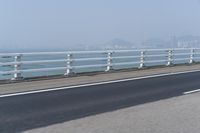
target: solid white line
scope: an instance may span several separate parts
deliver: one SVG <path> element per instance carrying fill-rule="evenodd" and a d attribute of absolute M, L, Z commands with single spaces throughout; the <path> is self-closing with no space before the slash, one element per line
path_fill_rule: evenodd
<path fill-rule="evenodd" d="M 172 75 L 182 74 L 196 72 L 200 72 L 200 70 L 191 70 L 191 71 L 175 72 L 173 73 L 159 74 L 147 76 L 138 77 L 134 78 L 123 79 L 119 80 L 107 81 L 94 83 L 90 83 L 81 85 L 77 85 L 65 87 L 54 88 L 50 89 L 46 89 L 33 91 L 29 91 L 16 93 L 6 94 L 0 95 L 0 98 L 7 97 L 17 96 L 22 95 L 32 94 L 46 92 L 61 90 L 71 89 L 74 88 L 85 87 L 99 85 L 114 83 L 124 82 L 126 81 L 130 81 L 144 79 L 151 78 L 160 77 Z"/>
<path fill-rule="evenodd" d="M 199 92 L 200 92 L 200 89 L 195 89 L 197 90 L 194 90 L 182 93 L 185 95 L 194 93 Z"/>

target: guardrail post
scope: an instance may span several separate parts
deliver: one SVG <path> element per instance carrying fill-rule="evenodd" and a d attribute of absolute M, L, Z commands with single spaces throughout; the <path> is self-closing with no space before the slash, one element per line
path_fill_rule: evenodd
<path fill-rule="evenodd" d="M 194 49 L 191 49 L 190 53 L 190 57 L 189 64 L 195 63 L 194 62 Z"/>
<path fill-rule="evenodd" d="M 18 80 L 23 78 L 21 72 L 18 71 L 21 69 L 21 64 L 20 64 L 22 56 L 21 54 L 19 55 L 15 55 L 14 58 L 14 62 L 17 64 L 14 64 L 14 70 L 15 74 L 14 72 L 13 77 L 11 80 Z"/>
<path fill-rule="evenodd" d="M 168 54 L 167 59 L 168 57 L 167 64 L 165 65 L 169 66 L 172 65 L 173 52 L 172 50 L 168 50 Z"/>
<path fill-rule="evenodd" d="M 71 61 L 72 57 L 72 54 L 68 54 L 67 57 L 67 69 L 65 74 L 63 75 L 70 75 L 71 73 L 72 67 L 71 69 L 72 59 Z"/>
<path fill-rule="evenodd" d="M 144 66 L 145 56 L 145 51 L 141 51 L 140 54 L 140 63 L 139 68 L 143 68 L 145 65 Z"/>
<path fill-rule="evenodd" d="M 108 52 L 107 57 L 107 66 L 106 71 L 109 71 L 113 69 L 112 66 L 112 55 L 113 53 L 112 52 Z"/>

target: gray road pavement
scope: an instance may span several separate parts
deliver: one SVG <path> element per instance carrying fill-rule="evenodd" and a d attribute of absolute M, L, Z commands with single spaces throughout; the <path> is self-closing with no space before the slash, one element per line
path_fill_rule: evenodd
<path fill-rule="evenodd" d="M 200 114 L 199 116 L 200 108 L 200 93 L 195 93 L 197 94 L 192 94 L 159 101 L 136 106 L 115 111 L 88 117 L 67 122 L 41 128 L 28 131 L 24 132 L 26 133 L 84 133 L 199 133 L 200 129 Z"/>
<path fill-rule="evenodd" d="M 193 72 L 189 73 L 185 73 L 173 75 L 136 80 L 119 82 L 117 83 L 104 84 L 98 85 L 81 87 L 63 90 L 23 95 L 14 96 L 10 97 L 0 97 L 0 132 L 7 133 L 11 133 L 20 132 L 37 128 L 56 124 L 85 117 L 112 111 L 119 109 L 125 108 L 159 100 L 183 95 L 184 92 L 199 89 L 200 83 L 200 72 Z M 171 108 L 173 111 L 174 106 L 164 105 L 168 108 Z M 162 109 L 163 106 L 159 106 L 158 108 Z"/>

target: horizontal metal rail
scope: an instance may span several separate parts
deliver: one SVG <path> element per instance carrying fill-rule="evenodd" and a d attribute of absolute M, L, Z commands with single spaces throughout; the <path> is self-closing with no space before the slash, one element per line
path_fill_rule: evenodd
<path fill-rule="evenodd" d="M 101 70 L 105 68 L 105 71 L 109 71 L 113 69 L 117 66 L 121 69 L 126 68 L 134 68 L 136 67 L 141 68 L 146 67 L 150 64 L 154 65 L 154 66 L 162 64 L 167 66 L 180 63 L 177 61 L 181 61 L 184 63 L 189 63 L 198 62 L 198 59 L 200 59 L 200 48 L 180 48 L 176 49 L 147 49 L 125 50 L 117 50 L 95 51 L 75 51 L 53 52 L 44 52 L 22 53 L 0 53 L 0 80 L 3 79 L 3 75 L 14 75 L 9 78 L 13 80 L 23 79 L 25 73 L 34 73 L 30 75 L 47 75 L 43 72 L 52 72 L 56 75 L 58 74 L 57 71 L 62 71 L 64 75 L 69 75 L 73 73 L 97 71 L 97 68 L 101 68 Z"/>
<path fill-rule="evenodd" d="M 129 59 L 140 58 L 140 56 L 119 56 L 115 57 L 112 57 L 112 59 Z"/>
<path fill-rule="evenodd" d="M 137 52 L 144 51 L 151 52 L 151 51 L 155 52 L 164 51 L 162 52 L 170 50 L 175 51 L 189 50 L 190 49 L 200 50 L 200 48 L 177 48 L 175 49 L 144 49 L 128 50 L 113 50 L 99 51 L 101 50 L 95 51 L 74 51 L 58 52 L 37 52 L 21 53 L 0 53 L 0 57 L 5 56 L 16 56 L 25 55 L 29 56 L 32 55 L 30 56 L 35 55 L 58 55 L 73 54 L 90 54 L 105 53 L 105 54 L 111 52 L 123 53 L 126 52 Z"/>
<path fill-rule="evenodd" d="M 125 62 L 121 63 L 114 63 L 113 62 L 114 66 L 118 66 L 127 65 L 139 64 L 139 62 Z"/>
<path fill-rule="evenodd" d="M 186 55 L 190 55 L 190 53 L 176 53 L 178 54 L 174 54 L 174 56 Z"/>
<path fill-rule="evenodd" d="M 67 68 L 65 67 L 57 67 L 53 68 L 47 68 L 33 69 L 21 70 L 7 71 L 2 71 L 4 72 L 0 71 L 0 74 L 12 74 L 19 73 L 34 72 L 44 72 L 53 71 L 64 70 Z"/>

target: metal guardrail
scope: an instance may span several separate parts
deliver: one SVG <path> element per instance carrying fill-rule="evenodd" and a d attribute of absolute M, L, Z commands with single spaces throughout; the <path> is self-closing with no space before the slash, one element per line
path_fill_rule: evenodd
<path fill-rule="evenodd" d="M 146 66 L 145 63 L 159 63 L 163 62 L 166 66 L 170 66 L 176 61 L 185 61 L 183 62 L 191 64 L 197 61 L 200 57 L 195 55 L 200 55 L 200 48 L 185 48 L 183 49 L 164 49 L 130 50 L 120 50 L 98 51 L 80 51 L 58 52 L 45 52 L 23 53 L 0 53 L 0 59 L 6 58 L 7 59 L 13 59 L 13 61 L 8 61 L 0 62 L 0 71 L 0 75 L 13 75 L 11 80 L 16 80 L 23 79 L 23 73 L 30 72 L 34 73 L 35 72 L 44 72 L 61 70 L 65 71 L 64 75 L 70 75 L 73 69 L 92 68 L 96 68 L 101 67 L 105 68 L 105 71 L 111 71 L 115 66 L 132 65 L 138 65 L 138 70 Z M 23 69 L 23 65 L 29 65 L 46 64 L 50 63 L 55 64 L 60 62 L 65 63 L 66 66 L 45 68 L 35 67 L 27 69 Z M 59 55 L 65 55 L 66 58 L 56 59 L 44 59 L 42 57 L 45 56 L 57 56 Z M 23 57 L 27 56 L 36 56 L 43 59 L 36 59 L 28 60 L 23 60 Z M 79 65 L 74 65 L 75 62 L 85 62 L 87 61 L 91 62 L 89 64 Z M 135 59 L 131 61 L 119 62 L 113 62 L 113 60 L 122 60 L 125 59 Z M 75 57 L 75 55 L 84 55 L 87 54 L 87 57 Z M 1 68 L 5 68 L 10 66 L 13 70 L 1 69 Z M 105 63 L 98 64 L 94 61 L 102 61 Z M 99 54 L 104 55 L 99 57 Z M 161 57 L 164 59 L 157 59 Z M 175 57 L 179 55 L 181 57 Z M 153 59 L 147 59 L 149 58 L 155 58 Z"/>

